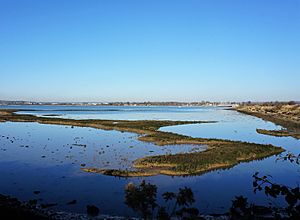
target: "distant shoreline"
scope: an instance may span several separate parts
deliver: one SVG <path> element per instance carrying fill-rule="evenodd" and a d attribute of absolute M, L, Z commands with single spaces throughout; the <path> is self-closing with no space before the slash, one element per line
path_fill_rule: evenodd
<path fill-rule="evenodd" d="M 62 105 L 40 104 L 34 105 L 36 104 L 20 104 L 4 105 L 0 104 L 0 106 L 59 106 L 59 107 L 63 106 L 72 107 L 70 106 L 79 107 L 224 107 L 233 108 L 233 105 L 72 105 L 70 104 L 66 105 Z"/>
<path fill-rule="evenodd" d="M 9 105 L 17 106 L 87 106 L 91 107 L 96 106 L 114 106 L 143 107 L 147 107 L 152 106 L 156 107 L 164 106 L 169 107 L 167 106 L 174 107 L 204 107 L 208 106 L 219 107 L 229 107 L 234 108 L 241 105 L 268 105 L 289 104 L 291 103 L 296 104 L 300 104 L 300 101 L 286 101 L 276 102 L 278 101 L 272 102 L 273 101 L 267 102 L 253 102 L 247 101 L 249 102 L 227 101 L 193 101 L 189 102 L 173 101 L 140 101 L 142 102 L 134 101 L 120 102 L 116 101 L 106 102 L 86 101 L 80 102 L 69 102 L 71 101 L 62 102 L 42 101 L 44 102 L 32 101 L 14 101 L 0 100 L 0 106 L 11 106 Z"/>
<path fill-rule="evenodd" d="M 199 104 L 181 103 L 173 104 L 163 103 L 159 104 L 151 103 L 147 104 L 141 103 L 137 104 L 137 103 L 128 104 L 124 103 L 120 103 L 102 104 L 91 104 L 93 103 L 85 104 L 79 104 L 81 103 L 73 104 L 70 103 L 66 104 L 51 104 L 47 103 L 37 104 L 1 104 L 0 102 L 0 106 L 70 106 L 95 107 L 99 106 L 116 107 L 122 107 L 120 106 L 129 107 L 233 107 L 238 104 Z"/>

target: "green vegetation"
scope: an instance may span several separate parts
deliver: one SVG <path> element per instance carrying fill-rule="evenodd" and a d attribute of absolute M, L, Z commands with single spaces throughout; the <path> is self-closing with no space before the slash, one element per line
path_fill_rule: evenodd
<path fill-rule="evenodd" d="M 50 124 L 63 125 L 83 127 L 89 127 L 101 129 L 106 130 L 116 130 L 120 131 L 131 132 L 141 134 L 149 134 L 156 133 L 160 127 L 178 125 L 186 124 L 207 123 L 212 123 L 216 121 L 165 121 L 143 120 L 134 121 L 124 120 L 96 120 L 92 119 L 84 120 L 66 119 L 60 118 L 42 117 L 38 117 L 33 115 L 25 114 L 18 114 L 14 113 L 19 110 L 0 110 L 0 121 L 3 122 L 7 121 L 18 122 L 37 122 L 43 124 Z"/>
<path fill-rule="evenodd" d="M 272 176 L 268 175 L 260 175 L 259 172 L 255 172 L 253 176 L 253 189 L 254 193 L 262 192 L 268 197 L 273 199 L 269 200 L 268 206 L 253 203 L 249 203 L 247 198 L 243 196 L 236 196 L 232 201 L 232 205 L 226 214 L 215 214 L 212 216 L 219 216 L 223 219 L 231 219 L 235 220 L 244 219 L 299 219 L 300 215 L 300 189 L 298 184 L 292 187 L 274 182 Z M 201 215 L 197 207 L 193 207 L 195 200 L 194 194 L 191 188 L 185 187 L 179 189 L 178 193 L 170 192 L 164 192 L 162 195 L 165 205 L 157 204 L 157 186 L 150 183 L 147 183 L 143 180 L 140 185 L 136 185 L 130 182 L 125 188 L 125 204 L 136 212 L 144 219 L 199 219 L 207 219 L 205 215 Z M 277 157 L 276 161 L 286 161 L 300 165 L 300 155 L 295 155 L 289 152 L 290 153 Z M 279 203 L 280 200 L 286 204 Z"/>
<path fill-rule="evenodd" d="M 15 198 L 14 198 L 0 194 L 0 219 L 10 219 L 19 220 L 23 219 L 38 220 L 51 220 L 55 219 L 49 216 L 51 215 L 46 212 L 44 212 L 39 208 L 37 208 L 37 200 L 30 200 L 27 202 L 22 202 Z"/>
<path fill-rule="evenodd" d="M 89 168 L 81 168 L 82 171 L 93 173 L 98 173 L 110 176 L 127 177 L 143 177 L 156 175 L 157 173 L 152 170 L 144 171 L 136 171 L 126 170 L 108 169 L 107 169 Z"/>
<path fill-rule="evenodd" d="M 215 139 L 194 138 L 186 136 L 165 132 L 158 132 L 158 134 L 143 136 L 139 139 L 146 141 L 153 142 L 159 145 L 174 144 L 190 144 L 207 145 L 207 150 L 202 152 L 186 153 L 170 155 L 164 155 L 152 156 L 141 158 L 135 161 L 134 162 L 133 166 L 136 170 L 124 170 L 112 169 L 106 170 L 94 168 L 88 168 L 82 170 L 90 172 L 100 173 L 108 175 L 124 177 L 149 176 L 162 174 L 174 176 L 177 175 L 194 175 L 221 168 L 228 168 L 238 164 L 239 162 L 255 160 L 256 159 L 262 159 L 269 156 L 279 154 L 284 151 L 282 148 L 269 145 L 264 145 L 252 143 Z"/>
<path fill-rule="evenodd" d="M 156 219 L 160 220 L 183 219 L 202 219 L 199 215 L 199 210 L 192 206 L 195 202 L 193 191 L 189 188 L 185 187 L 179 189 L 177 193 L 171 192 L 166 192 L 162 194 L 163 199 L 166 205 L 161 207 L 157 202 L 157 186 L 146 182 L 142 181 L 140 185 L 134 185 L 133 183 L 129 183 L 125 188 L 125 204 L 137 213 L 144 219 Z"/>
<path fill-rule="evenodd" d="M 285 130 L 277 131 L 274 130 L 270 131 L 259 129 L 259 133 L 270 135 L 279 136 L 291 136 L 299 139 L 300 135 L 300 105 L 292 103 L 267 103 L 263 104 L 250 104 L 238 106 L 236 109 L 239 112 L 255 116 L 274 123 L 283 127 L 286 128 Z"/>
<path fill-rule="evenodd" d="M 257 159 L 261 159 L 265 157 L 283 152 L 282 148 L 271 146 L 273 145 L 262 145 L 250 143 L 243 142 L 225 141 L 219 141 L 215 140 L 209 147 L 206 151 L 193 153 L 169 155 L 165 155 L 146 157 L 135 161 L 134 166 L 135 168 L 144 169 L 155 168 L 160 174 L 173 175 L 190 175 L 197 174 L 220 168 L 226 168 L 231 167 L 243 161 L 248 161 Z"/>
<path fill-rule="evenodd" d="M 299 219 L 300 215 L 300 189 L 298 185 L 295 187 L 290 187 L 286 185 L 276 183 L 272 181 L 272 177 L 264 175 L 265 176 L 259 176 L 259 172 L 257 172 L 253 175 L 254 181 L 253 180 L 254 193 L 259 192 L 261 191 L 265 193 L 265 195 L 274 199 L 278 199 L 279 197 L 283 197 L 287 205 L 284 209 L 282 206 L 281 214 L 283 213 L 285 214 L 285 218 L 280 217 L 282 216 L 278 212 L 278 207 L 270 207 L 270 209 L 273 209 L 275 214 L 276 219 Z M 293 163 L 293 159 L 289 161 Z M 299 164 L 298 161 L 297 159 L 297 164 Z"/>
<path fill-rule="evenodd" d="M 277 130 L 270 130 L 260 129 L 256 129 L 257 133 L 268 135 L 274 136 L 281 137 L 291 136 L 295 138 L 300 139 L 300 133 L 297 133 L 291 132 L 285 129 Z"/>
<path fill-rule="evenodd" d="M 95 168 L 82 168 L 82 171 L 99 173 L 109 175 L 125 177 L 142 176 L 148 176 L 160 174 L 171 175 L 194 175 L 216 169 L 232 167 L 240 162 L 261 159 L 265 157 L 278 154 L 284 151 L 282 148 L 270 145 L 266 145 L 235 141 L 216 139 L 197 138 L 166 132 L 158 131 L 159 127 L 175 125 L 201 123 L 212 123 L 212 121 L 161 121 L 145 120 L 137 121 L 115 120 L 81 120 L 37 117 L 33 115 L 17 114 L 14 112 L 17 110 L 0 110 L 0 121 L 27 122 L 36 122 L 44 124 L 51 124 L 75 126 L 97 128 L 107 130 L 114 130 L 138 133 L 140 135 L 138 139 L 142 141 L 154 143 L 160 145 L 189 144 L 207 146 L 207 150 L 202 152 L 198 152 L 170 155 L 151 156 L 139 159 L 135 161 L 133 167 L 137 170 L 113 170 L 115 169 L 106 170 Z"/>

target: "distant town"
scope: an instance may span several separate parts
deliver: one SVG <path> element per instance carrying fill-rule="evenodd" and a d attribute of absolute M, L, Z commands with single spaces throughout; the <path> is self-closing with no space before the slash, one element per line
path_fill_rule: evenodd
<path fill-rule="evenodd" d="M 0 105 L 43 105 L 64 106 L 192 106 L 219 106 L 230 107 L 242 104 L 261 104 L 264 102 L 250 102 L 252 101 L 244 102 L 213 102 L 209 101 L 191 102 L 172 102 L 174 101 L 166 102 L 46 102 L 24 101 L 14 101 L 0 100 Z M 289 102 L 267 102 L 268 104 L 287 103 Z M 299 104 L 300 102 L 290 101 L 296 104 Z"/>
<path fill-rule="evenodd" d="M 211 102 L 207 101 L 193 102 L 45 102 L 23 101 L 12 101 L 0 100 L 0 105 L 54 105 L 75 106 L 231 106 L 239 103 L 236 102 Z"/>

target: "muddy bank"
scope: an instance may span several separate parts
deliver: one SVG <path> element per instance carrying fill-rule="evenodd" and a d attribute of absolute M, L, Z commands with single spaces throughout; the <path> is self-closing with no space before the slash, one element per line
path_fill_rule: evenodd
<path fill-rule="evenodd" d="M 258 129 L 258 133 L 269 135 L 278 136 L 291 136 L 298 139 L 300 138 L 300 104 L 262 104 L 258 105 L 258 104 L 253 105 L 249 104 L 247 105 L 240 105 L 234 109 L 239 112 L 258 117 L 263 119 L 274 123 L 283 127 L 284 129 L 278 131 L 276 130 L 270 130 Z"/>

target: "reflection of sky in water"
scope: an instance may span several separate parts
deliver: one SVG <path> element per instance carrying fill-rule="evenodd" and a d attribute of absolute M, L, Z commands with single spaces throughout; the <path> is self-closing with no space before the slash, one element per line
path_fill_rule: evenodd
<path fill-rule="evenodd" d="M 281 127 L 274 124 L 255 117 L 243 114 L 234 111 L 222 110 L 217 111 L 219 112 L 223 112 L 225 116 L 224 119 L 215 123 L 194 124 L 186 125 L 170 126 L 161 128 L 160 130 L 170 132 L 186 135 L 194 137 L 213 138 L 227 139 L 232 140 L 249 142 L 265 144 L 272 144 L 277 146 L 281 146 L 288 150 L 298 154 L 300 151 L 300 144 L 298 140 L 294 138 L 290 137 L 277 137 L 260 134 L 256 132 L 257 128 L 270 130 L 277 129 L 281 129 Z M 295 146 L 299 146 L 299 150 L 296 148 L 295 150 Z"/>
<path fill-rule="evenodd" d="M 101 106 L 95 107 L 65 106 L 60 106 L 56 109 L 55 106 L 26 106 L 22 107 L 14 106 L 13 108 L 31 109 L 35 109 L 35 111 L 20 111 L 19 114 L 32 114 L 45 117 L 50 117 L 46 115 L 51 115 L 51 117 L 67 118 L 78 119 L 92 119 L 135 120 L 202 120 L 224 120 L 224 113 L 217 111 L 225 108 L 219 107 L 159 107 L 155 106 L 147 107 L 115 107 Z"/>
<path fill-rule="evenodd" d="M 203 213 L 227 211 L 229 205 L 234 196 L 243 195 L 260 204 L 266 204 L 270 201 L 262 193 L 252 194 L 252 176 L 256 171 L 273 176 L 274 181 L 292 186 L 299 184 L 299 175 L 300 167 L 289 162 L 275 161 L 275 156 L 263 160 L 240 164 L 231 169 L 214 171 L 200 176 L 186 177 L 177 177 L 159 176 L 143 178 L 134 178 L 126 179 L 82 172 L 80 164 L 85 163 L 87 167 L 91 166 L 113 168 L 121 168 L 129 166 L 132 160 L 145 155 L 154 155 L 164 153 L 174 153 L 191 150 L 194 146 L 177 146 L 161 147 L 148 143 L 141 142 L 136 139 L 137 135 L 131 133 L 112 131 L 105 131 L 89 128 L 72 128 L 68 126 L 42 125 L 35 123 L 0 123 L 0 171 L 1 175 L 0 188 L 0 193 L 11 195 L 26 200 L 35 198 L 40 199 L 44 202 L 59 202 L 58 209 L 84 212 L 86 204 L 94 204 L 100 207 L 102 213 L 107 213 L 124 215 L 133 213 L 123 204 L 124 200 L 123 188 L 130 181 L 138 183 L 143 179 L 158 185 L 159 192 L 170 191 L 177 191 L 179 187 L 192 187 L 197 200 L 197 205 Z M 162 119 L 199 120 L 217 120 L 219 123 L 174 126 L 162 128 L 162 130 L 199 137 L 208 137 L 240 140 L 277 145 L 295 153 L 300 153 L 300 141 L 290 137 L 275 137 L 257 134 L 255 128 L 274 129 L 280 128 L 272 123 L 250 116 L 218 108 L 197 108 L 151 107 L 150 109 L 140 108 L 138 112 L 134 109 L 106 112 L 99 114 L 95 112 L 80 115 L 92 115 L 100 118 L 123 119 L 151 119 L 155 117 Z M 71 206 L 66 206 L 67 202 L 77 198 L 78 204 Z M 41 190 L 41 195 L 34 195 L 33 190 Z M 86 145 L 86 147 L 73 145 L 73 144 Z M 53 110 L 48 114 L 56 114 Z M 75 117 L 80 117 L 77 111 Z M 120 106 L 113 109 L 119 110 Z"/>
<path fill-rule="evenodd" d="M 146 156 L 166 154 L 184 153 L 201 149 L 192 145 L 159 146 L 149 143 L 141 142 L 137 140 L 137 135 L 132 133 L 123 133 L 115 131 L 106 131 L 98 129 L 66 126 L 48 125 L 41 125 L 37 123 L 2 123 L 0 127 L 0 135 L 1 147 L 6 152 L 0 155 L 1 161 L 7 161 L 16 160 L 38 164 L 48 165 L 53 164 L 72 164 L 77 165 L 84 164 L 88 167 L 107 168 L 121 168 L 125 169 L 130 167 L 135 159 Z"/>

